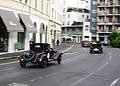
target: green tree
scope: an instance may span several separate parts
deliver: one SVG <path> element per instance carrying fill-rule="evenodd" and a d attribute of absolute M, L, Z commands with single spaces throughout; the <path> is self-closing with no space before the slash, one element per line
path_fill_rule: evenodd
<path fill-rule="evenodd" d="M 113 47 L 120 47 L 120 33 L 118 32 L 113 32 L 112 34 L 111 32 L 110 39 L 110 45 Z"/>

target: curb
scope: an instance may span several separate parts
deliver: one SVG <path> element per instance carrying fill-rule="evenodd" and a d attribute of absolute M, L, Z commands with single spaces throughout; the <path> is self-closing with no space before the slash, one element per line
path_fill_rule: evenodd
<path fill-rule="evenodd" d="M 22 53 L 26 50 L 21 50 L 23 51 L 11 52 L 0 53 L 0 61 L 5 60 L 17 58 L 20 56 L 18 55 Z M 64 53 L 70 50 L 74 45 L 67 47 L 66 49 L 61 52 Z M 55 48 L 58 50 L 63 49 L 61 48 L 66 46 L 61 46 L 63 45 L 59 46 L 59 48 Z"/>

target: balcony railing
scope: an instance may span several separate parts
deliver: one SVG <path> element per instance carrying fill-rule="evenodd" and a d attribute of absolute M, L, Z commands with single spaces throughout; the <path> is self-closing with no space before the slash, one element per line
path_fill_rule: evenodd
<path fill-rule="evenodd" d="M 98 33 L 112 33 L 112 30 L 98 30 L 97 34 Z"/>
<path fill-rule="evenodd" d="M 109 7 L 120 6 L 120 4 L 116 2 L 117 3 L 109 2 L 109 4 L 108 2 L 106 6 Z"/>

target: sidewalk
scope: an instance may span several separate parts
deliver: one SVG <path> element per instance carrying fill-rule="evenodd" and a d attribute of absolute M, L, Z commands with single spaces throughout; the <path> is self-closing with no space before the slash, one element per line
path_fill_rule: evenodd
<path fill-rule="evenodd" d="M 21 54 L 25 51 L 23 49 L 22 51 L 12 52 L 6 52 L 0 53 L 0 61 L 3 60 L 7 60 L 11 59 L 18 58 L 20 54 Z M 69 45 L 71 44 L 62 43 L 62 44 L 58 46 L 54 46 L 53 49 L 57 50 L 61 50 L 66 49 L 71 46 Z"/>

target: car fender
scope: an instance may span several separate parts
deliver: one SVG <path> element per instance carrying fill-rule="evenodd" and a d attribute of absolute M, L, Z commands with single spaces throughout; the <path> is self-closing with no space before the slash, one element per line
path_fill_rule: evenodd
<path fill-rule="evenodd" d="M 39 61 L 44 61 L 42 60 L 47 58 L 47 55 L 45 53 L 41 55 L 39 59 Z"/>
<path fill-rule="evenodd" d="M 58 51 L 55 55 L 55 59 L 57 60 L 58 59 L 62 59 L 62 54 L 64 53 L 60 53 Z"/>
<path fill-rule="evenodd" d="M 36 54 L 36 56 L 34 62 L 41 61 L 42 61 L 45 56 L 46 58 L 46 54 L 43 52 Z"/>
<path fill-rule="evenodd" d="M 43 52 L 39 53 L 37 53 L 35 57 L 34 62 L 37 62 L 41 55 L 45 53 Z"/>

